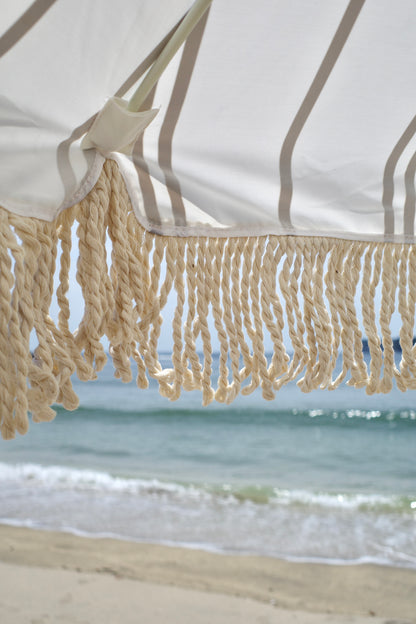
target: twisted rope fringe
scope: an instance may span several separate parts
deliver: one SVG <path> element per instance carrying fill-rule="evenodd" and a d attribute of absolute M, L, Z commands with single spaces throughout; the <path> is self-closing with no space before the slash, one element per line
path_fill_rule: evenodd
<path fill-rule="evenodd" d="M 295 379 L 304 393 L 316 388 L 334 389 L 348 377 L 348 385 L 366 388 L 367 393 L 390 392 L 394 379 L 400 390 L 416 389 L 416 348 L 413 344 L 416 297 L 416 245 L 352 242 L 328 238 L 268 236 L 224 239 L 200 237 L 178 238 L 154 235 L 144 230 L 135 218 L 122 177 L 115 162 L 108 160 L 95 187 L 81 203 L 63 212 L 55 223 L 20 217 L 0 208 L 0 430 L 5 439 L 27 432 L 29 411 L 36 422 L 50 420 L 56 415 L 51 405 L 58 402 L 71 411 L 79 404 L 70 381 L 75 372 L 82 381 L 95 379 L 107 360 L 100 338 L 107 336 L 116 376 L 126 383 L 132 379 L 131 360 L 137 363 L 137 385 L 145 389 L 149 377 L 158 381 L 161 395 L 176 401 L 182 390 L 201 389 L 204 406 L 215 400 L 228 404 L 240 393 L 247 395 L 260 386 L 264 398 L 270 400 L 283 385 Z M 84 317 L 74 335 L 69 328 L 70 312 L 68 298 L 72 225 L 76 222 L 79 241 L 78 279 L 84 298 Z M 163 368 L 157 353 L 165 306 L 172 310 L 172 297 L 177 301 L 170 321 L 172 325 L 172 368 Z M 390 324 L 395 308 L 401 316 L 400 340 L 402 352 L 400 364 L 396 362 Z M 60 311 L 56 324 L 48 314 L 54 291 L 55 264 L 60 245 L 59 284 L 55 292 Z M 215 333 L 220 349 L 218 379 L 214 382 L 211 334 Z M 362 335 L 356 309 L 360 289 L 362 321 L 370 356 L 368 366 L 363 354 Z M 107 266 L 106 236 L 112 241 L 111 267 Z M 29 343 L 33 330 L 39 344 L 31 355 Z M 380 314 L 376 319 L 375 302 L 377 291 L 381 299 Z M 284 345 L 285 328 L 291 345 Z M 335 373 L 340 352 L 342 360 Z M 273 345 L 268 355 L 266 345 Z"/>

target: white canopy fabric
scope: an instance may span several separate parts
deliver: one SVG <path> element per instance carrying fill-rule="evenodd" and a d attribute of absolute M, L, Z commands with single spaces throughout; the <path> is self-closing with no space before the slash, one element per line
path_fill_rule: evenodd
<path fill-rule="evenodd" d="M 0 18 L 0 190 L 3 242 L 3 306 L 7 311 L 0 333 L 4 351 L 0 364 L 5 379 L 11 357 L 14 380 L 2 383 L 4 409 L 0 427 L 5 438 L 26 430 L 28 408 L 38 421 L 53 417 L 49 405 L 58 400 L 71 409 L 77 404 L 69 384 L 72 372 L 90 380 L 105 362 L 100 337 L 108 336 L 117 374 L 126 382 L 130 377 L 130 357 L 139 365 L 138 385 L 146 386 L 146 373 L 160 381 L 161 392 L 173 400 L 184 389 L 201 388 L 204 402 L 232 400 L 240 390 L 246 393 L 261 385 L 265 398 L 271 399 L 282 384 L 303 375 L 299 385 L 306 391 L 319 386 L 333 388 L 349 374 L 351 384 L 375 392 L 388 392 L 394 379 L 402 390 L 416 387 L 416 355 L 412 346 L 416 294 L 415 253 L 416 92 L 415 13 L 413 0 L 256 0 L 214 0 L 154 86 L 139 112 L 129 110 L 129 99 L 194 3 L 190 0 L 124 0 L 121 5 L 108 0 L 2 0 Z M 85 297 L 85 317 L 75 336 L 68 329 L 69 307 L 66 299 L 71 225 L 79 221 L 80 255 L 78 278 Z M 156 352 L 163 310 L 170 292 L 177 293 L 173 319 L 172 369 L 163 371 Z M 58 241 L 62 252 L 60 286 L 57 291 L 62 314 L 56 326 L 48 316 Z M 402 363 L 396 368 L 390 323 L 395 307 L 401 315 Z M 220 376 L 217 389 L 212 390 L 211 317 L 220 343 Z M 355 307 L 359 288 L 362 292 L 362 318 L 371 357 L 369 368 L 362 353 L 362 335 Z M 40 342 L 34 358 L 28 359 L 28 340 L 33 326 Z M 113 243 L 112 268 L 108 268 L 104 242 L 107 232 Z M 283 324 L 288 326 L 291 344 L 287 352 L 282 339 Z M 342 372 L 333 380 L 339 349 L 343 352 Z M 377 289 L 383 301 L 378 318 L 375 303 Z M 274 353 L 267 355 L 265 334 L 271 338 Z M 165 278 L 160 271 L 163 258 L 168 266 Z"/>
<path fill-rule="evenodd" d="M 133 151 L 133 160 L 110 153 L 108 144 L 101 152 L 118 160 L 137 216 L 143 226 L 157 233 L 187 235 L 312 234 L 366 240 L 414 242 L 415 118 L 414 114 L 416 57 L 414 51 L 415 13 L 413 0 L 351 0 L 292 0 L 259 0 L 255 3 L 236 0 L 214 0 L 209 12 L 174 59 L 156 86 L 151 106 L 159 111 Z M 101 0 L 3 1 L 1 15 L 1 65 L 0 204 L 17 214 L 52 220 L 65 208 L 84 198 L 97 181 L 104 160 L 97 151 L 81 149 L 81 139 L 92 119 L 113 95 L 127 97 L 147 59 L 189 9 L 191 0 L 123 0 L 122 11 L 115 2 Z"/>

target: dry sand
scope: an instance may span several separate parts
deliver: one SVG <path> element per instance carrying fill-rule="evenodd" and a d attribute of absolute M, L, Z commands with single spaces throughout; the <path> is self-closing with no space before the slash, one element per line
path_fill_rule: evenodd
<path fill-rule="evenodd" d="M 97 623 L 134 624 L 138 623 L 241 624 L 251 623 L 308 624 L 382 624 L 416 623 L 416 571 L 367 565 L 355 566 L 331 566 L 315 564 L 292 563 L 264 557 L 218 555 L 201 551 L 107 539 L 82 538 L 67 534 L 0 526 L 0 624 L 93 624 Z"/>

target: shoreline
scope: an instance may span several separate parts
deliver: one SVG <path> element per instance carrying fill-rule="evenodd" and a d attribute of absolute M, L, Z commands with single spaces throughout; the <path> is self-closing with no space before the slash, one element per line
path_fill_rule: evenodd
<path fill-rule="evenodd" d="M 39 526 L 31 526 L 22 521 L 21 525 L 13 520 L 9 521 L 0 521 L 0 537 L 2 527 L 21 529 L 38 533 L 43 532 L 57 534 L 63 534 L 86 540 L 107 540 L 145 546 L 188 550 L 221 556 L 256 558 L 273 560 L 289 564 L 336 567 L 355 567 L 368 566 L 372 567 L 413 571 L 416 575 L 416 568 L 412 565 L 401 565 L 390 562 L 371 560 L 364 557 L 359 560 L 346 560 L 331 558 L 314 558 L 279 555 L 265 555 L 260 553 L 245 551 L 232 551 L 220 548 L 210 544 L 198 544 L 181 542 L 142 540 L 131 537 L 109 533 L 89 533 L 70 527 L 61 530 Z"/>
<path fill-rule="evenodd" d="M 225 611 L 237 608 L 235 600 L 249 604 L 253 622 L 256 608 L 273 618 L 280 622 L 361 622 L 383 622 L 384 617 L 396 622 L 413 622 L 416 609 L 416 570 L 368 564 L 352 565 L 332 565 L 316 563 L 301 563 L 249 555 L 230 555 L 172 546 L 166 546 L 106 538 L 81 537 L 71 534 L 0 525 L 0 585 L 4 599 L 0 598 L 0 620 L 19 623 L 29 620 L 6 618 L 5 601 L 9 600 L 8 608 L 12 608 L 12 591 L 7 592 L 8 582 L 13 584 L 20 599 L 27 594 L 27 604 L 34 605 L 34 597 L 29 598 L 29 594 L 39 592 L 39 600 L 46 614 L 56 597 L 49 586 L 63 576 L 62 587 L 71 587 L 74 606 L 73 621 L 68 614 L 68 622 L 77 622 L 74 598 L 85 584 L 100 585 L 103 592 L 112 592 L 103 586 L 115 583 L 115 592 L 129 590 L 134 603 L 134 595 L 142 592 L 143 597 L 137 608 L 147 609 L 146 592 L 171 592 L 170 601 L 185 608 L 183 601 L 189 601 L 200 615 L 209 607 L 201 605 L 211 596 L 220 597 Z M 220 622 L 235 621 L 218 613 L 211 621 Z M 333 619 L 313 619 L 313 615 L 329 616 Z M 129 622 L 134 620 L 120 614 L 120 621 Z M 101 621 L 90 614 L 86 621 Z M 184 621 L 178 613 L 173 622 Z M 302 613 L 301 619 L 293 619 L 295 613 Z M 92 600 L 91 608 L 97 608 L 97 604 Z M 35 581 L 41 577 L 45 579 L 42 583 Z M 27 577 L 34 579 L 28 585 Z M 78 605 L 85 603 L 79 598 Z"/>

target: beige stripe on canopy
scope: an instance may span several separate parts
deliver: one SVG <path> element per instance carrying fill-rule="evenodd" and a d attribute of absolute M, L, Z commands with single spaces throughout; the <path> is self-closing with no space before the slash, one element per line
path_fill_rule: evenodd
<path fill-rule="evenodd" d="M 185 43 L 175 83 L 162 127 L 160 132 L 158 145 L 159 149 L 159 164 L 164 174 L 167 188 L 171 202 L 175 225 L 180 226 L 186 225 L 185 210 L 179 182 L 172 169 L 172 144 L 174 132 L 187 94 L 196 60 L 206 25 L 209 13 L 208 9 Z"/>
<path fill-rule="evenodd" d="M 404 232 L 405 236 L 413 237 L 414 233 L 415 209 L 416 198 L 415 187 L 416 159 L 416 152 L 410 160 L 407 168 L 405 172 L 405 180 L 406 196 L 404 208 Z"/>
<path fill-rule="evenodd" d="M 21 38 L 25 36 L 28 31 L 35 25 L 56 1 L 57 0 L 36 0 L 6 32 L 2 36 L 0 39 L 0 57 L 7 53 Z"/>
<path fill-rule="evenodd" d="M 357 18 L 366 0 L 351 0 L 318 71 L 292 123 L 282 146 L 279 165 L 280 175 L 280 194 L 278 208 L 279 221 L 287 230 L 292 228 L 290 210 L 293 191 L 292 168 L 292 158 L 295 146 L 300 134 L 334 67 L 351 32 Z"/>
<path fill-rule="evenodd" d="M 133 158 L 138 177 L 143 199 L 143 204 L 146 216 L 146 217 L 151 225 L 161 225 L 161 221 L 156 199 L 156 197 L 148 165 L 144 157 L 143 146 L 144 135 L 141 135 L 138 141 L 136 142 L 133 153 Z M 157 86 L 156 84 L 149 94 L 143 105 L 143 109 L 152 108 L 154 97 Z"/>
<path fill-rule="evenodd" d="M 386 163 L 383 178 L 383 194 L 382 201 L 384 209 L 384 217 L 385 235 L 388 236 L 394 234 L 394 212 L 393 208 L 394 186 L 394 175 L 397 164 L 406 147 L 409 143 L 416 132 L 416 115 L 406 128 L 394 147 Z M 408 226 L 405 219 L 405 234 Z"/>

